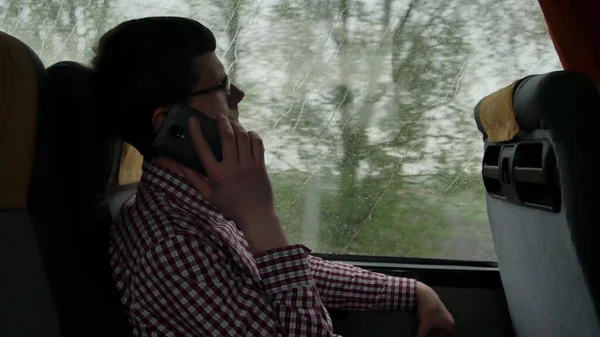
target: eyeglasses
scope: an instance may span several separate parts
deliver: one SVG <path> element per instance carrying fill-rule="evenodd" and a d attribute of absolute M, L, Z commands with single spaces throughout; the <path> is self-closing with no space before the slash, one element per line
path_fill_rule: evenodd
<path fill-rule="evenodd" d="M 225 90 L 225 91 L 228 96 L 231 95 L 231 85 L 229 80 L 227 76 L 225 76 L 221 83 L 215 86 L 205 89 L 199 90 L 190 94 L 189 97 L 193 97 L 201 95 L 203 95 L 221 90 Z"/>

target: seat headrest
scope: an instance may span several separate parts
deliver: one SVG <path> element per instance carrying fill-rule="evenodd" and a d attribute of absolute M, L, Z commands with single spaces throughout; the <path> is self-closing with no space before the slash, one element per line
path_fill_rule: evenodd
<path fill-rule="evenodd" d="M 40 84 L 39 81 L 42 81 L 46 74 L 45 67 L 43 63 L 37 54 L 26 44 L 20 40 L 10 35 L 0 31 L 0 38 L 3 42 L 3 48 L 7 48 L 7 45 L 13 44 L 17 45 L 25 51 L 27 55 L 26 59 L 33 63 L 33 68 L 38 84 Z M 37 86 L 41 88 L 41 85 Z"/>
<path fill-rule="evenodd" d="M 0 31 L 0 159 L 0 209 L 24 209 L 27 203 L 28 189 L 34 159 L 38 113 L 38 96 L 43 83 L 45 71 L 42 63 L 37 55 L 21 41 Z"/>
<path fill-rule="evenodd" d="M 475 107 L 474 115 L 479 131 L 483 134 L 484 138 L 494 142 L 510 141 L 521 132 L 527 133 L 536 129 L 548 129 L 549 127 L 543 116 L 549 113 L 563 113 L 572 114 L 574 119 L 582 109 L 595 108 L 600 100 L 600 91 L 597 86 L 590 78 L 583 74 L 571 71 L 556 71 L 544 74 L 528 76 L 483 98 Z M 553 111 L 557 109 L 563 109 L 566 105 L 572 107 L 568 111 Z"/>
<path fill-rule="evenodd" d="M 83 65 L 73 62 L 60 62 L 48 67 L 46 83 L 39 103 L 45 108 L 46 117 L 41 128 L 45 131 L 38 134 L 35 168 L 32 177 L 29 206 L 46 267 L 63 333 L 69 336 L 131 336 L 131 331 L 115 291 L 110 275 L 107 251 L 109 227 L 113 221 L 106 196 L 106 188 L 113 161 L 113 139 L 104 127 L 102 111 L 98 111 L 91 83 L 92 72 Z"/>
<path fill-rule="evenodd" d="M 105 191 L 113 164 L 114 140 L 105 129 L 101 111 L 97 111 L 97 106 L 93 93 L 91 82 L 91 69 L 75 62 L 60 62 L 48 67 L 47 89 L 43 103 L 51 116 L 52 139 L 57 148 L 57 162 L 60 167 L 59 171 L 61 175 L 60 180 L 70 195 L 74 196 L 74 201 L 81 206 L 86 207 L 105 200 Z"/>

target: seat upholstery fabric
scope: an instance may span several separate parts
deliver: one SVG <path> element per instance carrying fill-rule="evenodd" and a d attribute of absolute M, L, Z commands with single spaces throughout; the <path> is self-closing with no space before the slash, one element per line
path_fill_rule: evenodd
<path fill-rule="evenodd" d="M 29 203 L 36 230 L 41 239 L 41 245 L 61 325 L 63 336 L 131 336 L 132 332 L 127 322 L 110 275 L 108 256 L 108 232 L 113 219 L 106 198 L 106 188 L 113 162 L 114 141 L 102 127 L 102 115 L 96 111 L 90 82 L 90 72 L 85 66 L 72 62 L 60 62 L 47 69 L 48 76 L 44 95 L 41 100 L 47 110 L 47 117 L 41 133 L 32 183 Z"/>
<path fill-rule="evenodd" d="M 0 335 L 30 337 L 41 336 L 56 337 L 60 336 L 58 321 L 49 286 L 42 264 L 39 247 L 32 226 L 31 219 L 26 209 L 26 199 L 33 162 L 36 127 L 38 94 L 45 78 L 45 70 L 41 61 L 33 51 L 18 39 L 0 32 L 0 231 Z"/>
<path fill-rule="evenodd" d="M 0 32 L 0 88 L 3 92 L 0 96 L 0 158 L 6 159 L 0 161 L 0 209 L 25 208 L 27 197 L 27 188 L 32 168 L 35 141 L 37 110 L 37 96 L 38 78 L 36 71 L 42 71 L 39 82 L 43 79 L 43 66 L 40 60 L 27 46 L 17 39 L 6 34 Z"/>
<path fill-rule="evenodd" d="M 510 143 L 521 143 L 528 140 L 549 140 L 554 152 L 561 191 L 560 195 L 561 203 L 560 211 L 556 212 L 528 207 L 487 195 L 487 209 L 501 276 L 514 327 L 518 336 L 526 337 L 541 336 L 553 337 L 566 336 L 600 336 L 599 310 L 600 282 L 599 276 L 600 209 L 600 176 L 596 166 L 598 151 L 597 136 L 600 125 L 600 91 L 589 78 L 574 72 L 561 71 L 527 77 L 518 84 L 513 97 L 514 109 L 521 131 Z M 484 136 L 486 150 L 491 145 L 478 119 L 478 124 Z M 478 118 L 480 105 L 475 108 L 476 119 Z"/>

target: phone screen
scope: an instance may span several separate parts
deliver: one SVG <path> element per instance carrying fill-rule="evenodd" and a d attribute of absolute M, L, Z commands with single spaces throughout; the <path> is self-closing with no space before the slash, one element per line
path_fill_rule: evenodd
<path fill-rule="evenodd" d="M 156 154 L 160 156 L 166 156 L 189 168 L 206 175 L 205 169 L 203 164 L 193 145 L 188 128 L 188 119 L 195 116 L 198 120 L 203 134 L 217 161 L 222 161 L 222 156 L 221 141 L 218 132 L 217 124 L 216 120 L 211 118 L 197 110 L 184 104 L 176 103 L 167 113 L 167 115 L 153 142 L 153 147 Z"/>

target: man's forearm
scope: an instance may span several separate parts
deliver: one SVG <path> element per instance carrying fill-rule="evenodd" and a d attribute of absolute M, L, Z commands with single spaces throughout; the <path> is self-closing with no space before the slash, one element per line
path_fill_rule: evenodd
<path fill-rule="evenodd" d="M 314 280 L 324 305 L 328 308 L 351 310 L 394 310 L 411 311 L 415 309 L 416 303 L 416 280 L 408 278 L 399 278 L 365 270 L 345 263 L 326 261 L 317 257 L 310 256 L 310 264 Z"/>

